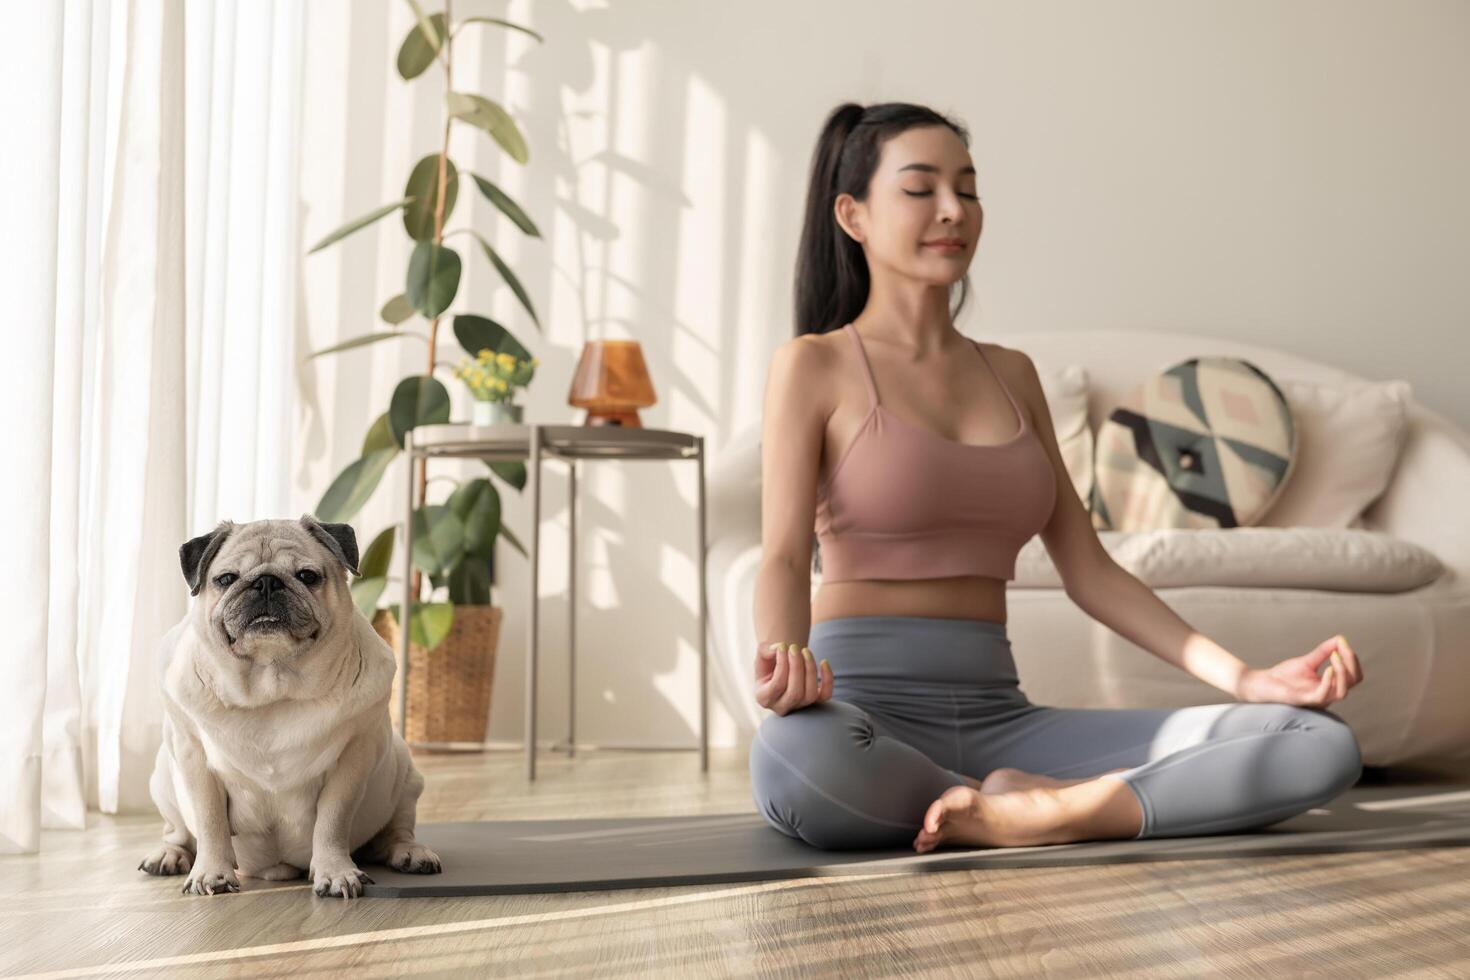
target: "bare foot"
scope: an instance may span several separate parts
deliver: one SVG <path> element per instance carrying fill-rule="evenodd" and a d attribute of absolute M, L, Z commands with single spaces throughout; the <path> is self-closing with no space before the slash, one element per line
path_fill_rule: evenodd
<path fill-rule="evenodd" d="M 1056 790 L 1047 788 L 1019 789 L 1003 793 L 985 793 L 969 785 L 949 787 L 926 811 L 922 827 L 913 842 L 914 849 L 920 854 L 946 844 L 963 844 L 995 847 L 1026 846 L 1063 842 L 1067 839 L 1065 824 L 1066 810 Z"/>
<path fill-rule="evenodd" d="M 970 785 L 974 786 L 982 793 L 997 794 L 1026 789 L 1043 788 L 1053 789 L 1077 784 L 1089 781 L 1099 777 L 1093 776 L 1067 780 L 1061 780 L 1017 769 L 1004 767 L 993 770 L 979 784 L 970 780 Z M 1127 767 L 1121 767 L 1099 775 L 1104 775 L 1126 771 Z"/>

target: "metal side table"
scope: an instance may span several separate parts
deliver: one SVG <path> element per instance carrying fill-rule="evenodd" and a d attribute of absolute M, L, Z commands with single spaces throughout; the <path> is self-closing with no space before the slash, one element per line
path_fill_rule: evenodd
<path fill-rule="evenodd" d="M 689 433 L 647 428 L 521 423 L 475 426 L 466 422 L 420 426 L 407 432 L 404 445 L 409 464 L 401 564 L 404 586 L 399 618 L 399 730 L 406 737 L 409 648 L 409 596 L 412 580 L 413 499 L 415 484 L 415 460 L 420 457 L 466 457 L 492 461 L 528 460 L 528 488 L 531 500 L 530 561 L 527 648 L 525 743 L 528 778 L 535 779 L 536 745 L 536 708 L 539 632 L 539 530 L 541 510 L 541 463 L 546 456 L 561 459 L 569 465 L 569 722 L 567 744 L 569 756 L 575 756 L 576 562 L 577 460 L 600 459 L 643 460 L 656 459 L 694 459 L 698 465 L 697 565 L 698 569 L 700 667 L 699 672 L 699 744 L 701 771 L 708 771 L 708 679 L 706 561 L 706 499 L 704 437 Z"/>

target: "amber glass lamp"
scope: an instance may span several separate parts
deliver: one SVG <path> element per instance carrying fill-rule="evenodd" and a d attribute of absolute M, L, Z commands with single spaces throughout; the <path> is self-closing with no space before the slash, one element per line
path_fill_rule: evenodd
<path fill-rule="evenodd" d="M 655 405 L 657 400 L 638 341 L 630 340 L 596 340 L 585 343 L 569 391 L 568 404 L 588 410 L 584 425 L 595 426 L 612 425 L 630 427 L 643 427 L 637 409 Z"/>

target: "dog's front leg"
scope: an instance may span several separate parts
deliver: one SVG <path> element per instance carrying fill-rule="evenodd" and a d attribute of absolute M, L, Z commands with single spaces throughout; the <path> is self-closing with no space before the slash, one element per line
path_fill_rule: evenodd
<path fill-rule="evenodd" d="M 240 891 L 240 884 L 235 869 L 235 858 L 227 810 L 227 792 L 223 784 L 208 767 L 203 744 L 193 735 L 174 728 L 173 761 L 181 777 L 192 808 L 195 825 L 190 828 L 197 839 L 197 853 L 181 893 L 200 895 Z"/>
<path fill-rule="evenodd" d="M 347 898 L 361 896 L 364 883 L 373 883 L 373 879 L 357 867 L 351 858 L 350 835 L 352 823 L 366 789 L 368 779 L 378 755 L 382 739 L 380 732 L 355 736 L 344 749 L 336 764 L 327 775 L 318 797 L 314 827 L 311 866 L 308 872 L 314 883 L 314 893 L 320 896 L 337 895 Z"/>

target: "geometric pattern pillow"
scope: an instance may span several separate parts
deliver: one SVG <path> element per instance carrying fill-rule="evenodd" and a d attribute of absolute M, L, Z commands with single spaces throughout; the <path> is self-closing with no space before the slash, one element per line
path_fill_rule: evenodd
<path fill-rule="evenodd" d="M 1256 366 L 1239 358 L 1211 356 L 1188 359 L 1143 382 L 1128 394 L 1098 429 L 1094 462 L 1095 480 L 1090 507 L 1094 529 L 1127 531 L 1166 528 L 1230 528 L 1251 525 L 1280 494 L 1296 457 L 1296 430 L 1286 398 L 1278 386 Z"/>

